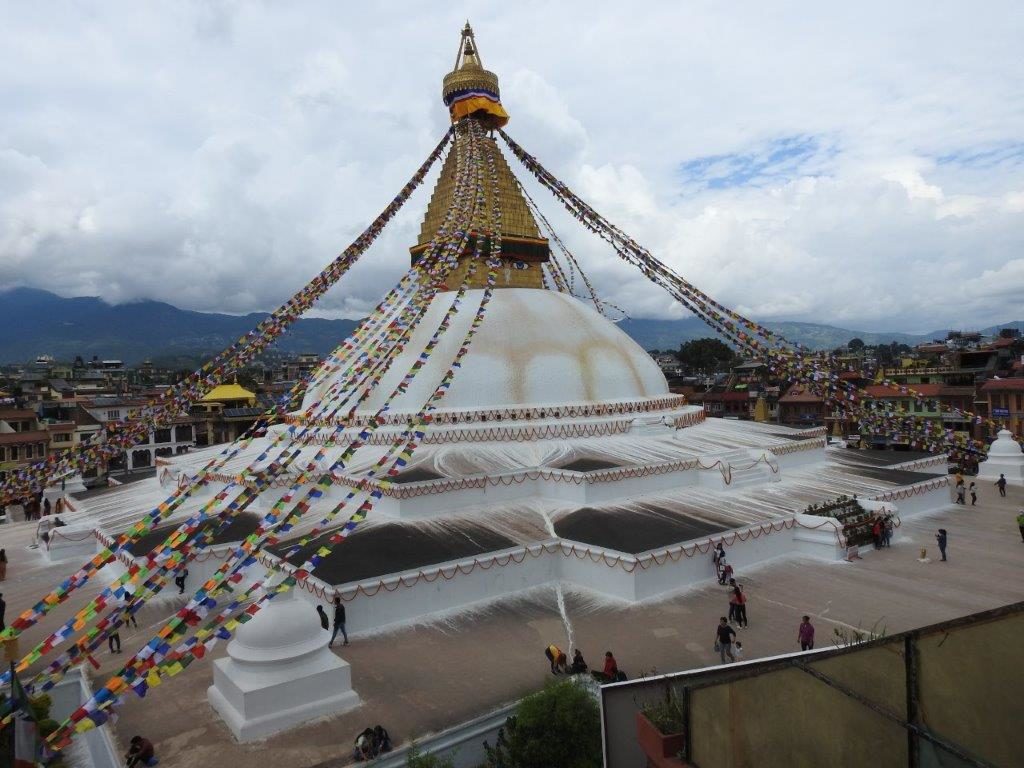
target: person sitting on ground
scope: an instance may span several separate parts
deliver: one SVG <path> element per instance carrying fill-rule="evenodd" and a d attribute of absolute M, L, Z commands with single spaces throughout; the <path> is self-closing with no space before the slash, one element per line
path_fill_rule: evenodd
<path fill-rule="evenodd" d="M 355 747 L 353 756 L 355 761 L 367 761 L 373 759 L 374 755 L 374 730 L 368 727 L 357 736 L 354 745 Z"/>
<path fill-rule="evenodd" d="M 545 656 L 550 662 L 552 674 L 558 674 L 563 671 L 568 674 L 569 673 L 566 654 L 560 649 L 556 645 L 552 644 L 545 649 Z"/>
<path fill-rule="evenodd" d="M 570 670 L 572 674 L 580 674 L 588 672 L 588 667 L 580 650 L 575 648 L 574 652 L 573 661 Z"/>
<path fill-rule="evenodd" d="M 137 768 L 137 766 L 146 766 L 155 765 L 155 751 L 153 745 L 149 740 L 137 735 L 131 738 L 129 752 L 125 755 L 126 763 L 126 768 Z"/>
<path fill-rule="evenodd" d="M 382 726 L 378 724 L 373 728 L 375 751 L 377 755 L 383 754 L 392 750 L 392 745 L 390 737 L 386 729 Z"/>
<path fill-rule="evenodd" d="M 595 670 L 592 675 L 597 682 L 608 683 L 618 681 L 620 673 L 617 666 L 617 662 L 611 651 L 606 651 L 604 663 L 603 671 L 599 672 Z"/>

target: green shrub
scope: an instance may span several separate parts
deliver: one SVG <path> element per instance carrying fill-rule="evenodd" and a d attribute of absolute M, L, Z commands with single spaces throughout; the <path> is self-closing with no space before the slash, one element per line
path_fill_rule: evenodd
<path fill-rule="evenodd" d="M 441 758 L 435 755 L 429 754 L 422 754 L 415 744 L 410 747 L 406 757 L 406 764 L 407 768 L 454 768 L 454 760 L 450 757 Z"/>
<path fill-rule="evenodd" d="M 571 680 L 549 682 L 543 690 L 522 700 L 513 714 L 499 731 L 495 745 L 484 744 L 487 757 L 486 768 L 599 768 L 602 763 L 602 748 L 600 734 L 600 715 L 597 703 L 587 690 Z"/>

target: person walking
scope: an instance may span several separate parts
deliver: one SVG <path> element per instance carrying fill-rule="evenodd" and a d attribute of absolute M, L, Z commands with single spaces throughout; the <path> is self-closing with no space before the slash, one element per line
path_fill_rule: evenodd
<path fill-rule="evenodd" d="M 108 643 L 110 654 L 121 653 L 121 639 L 118 631 L 114 630 L 108 637 Z M 116 644 L 116 650 L 114 649 Z"/>
<path fill-rule="evenodd" d="M 969 491 L 971 499 L 971 505 L 972 507 L 976 505 L 977 497 L 977 493 L 976 484 L 973 480 L 969 486 Z"/>
<path fill-rule="evenodd" d="M 349 645 L 346 629 L 346 611 L 340 597 L 336 595 L 334 599 L 333 633 L 328 647 L 332 647 L 335 639 L 340 631 L 343 638 L 343 646 Z"/>
<path fill-rule="evenodd" d="M 1024 542 L 1024 509 L 1021 509 L 1016 519 L 1022 539 Z"/>
<path fill-rule="evenodd" d="M 715 649 L 719 651 L 722 664 L 726 663 L 726 657 L 731 662 L 735 662 L 735 657 L 732 651 L 732 642 L 736 635 L 735 630 L 729 625 L 727 617 L 720 617 L 720 623 L 716 630 Z"/>
<path fill-rule="evenodd" d="M 179 587 L 179 595 L 184 594 L 186 578 L 188 577 L 189 573 L 187 566 L 179 575 L 175 577 L 174 581 L 175 585 Z"/>
<path fill-rule="evenodd" d="M 936 535 L 937 542 L 941 555 L 941 561 L 947 561 L 946 549 L 947 547 L 947 530 L 941 527 Z"/>
<path fill-rule="evenodd" d="M 798 629 L 798 642 L 802 651 L 808 651 L 813 649 L 814 645 L 815 627 L 811 624 L 809 616 L 804 615 Z"/>
<path fill-rule="evenodd" d="M 124 625 L 126 628 L 133 627 L 137 630 L 139 627 L 136 616 L 132 611 L 130 606 L 127 602 L 123 608 Z"/>
<path fill-rule="evenodd" d="M 883 543 L 885 547 L 890 548 L 891 546 L 891 540 L 894 533 L 894 525 L 891 515 L 885 518 L 883 525 Z"/>
<path fill-rule="evenodd" d="M 742 585 L 737 585 L 734 589 L 737 601 L 736 608 L 736 619 L 737 623 L 740 628 L 747 628 L 748 624 L 746 606 L 747 608 L 747 597 Z"/>
<path fill-rule="evenodd" d="M 994 483 L 998 487 L 1001 498 L 1006 496 L 1006 488 L 1007 482 L 1004 474 L 1000 474 L 999 479 Z"/>
<path fill-rule="evenodd" d="M 322 629 L 326 631 L 330 628 L 328 616 L 325 611 L 323 606 L 318 604 L 316 607 L 316 611 L 319 617 Z"/>
<path fill-rule="evenodd" d="M 957 494 L 956 499 L 956 503 L 962 505 L 966 505 L 965 498 L 966 490 L 964 484 L 958 484 L 956 492 Z"/>
<path fill-rule="evenodd" d="M 6 552 L 4 548 L 0 548 L 0 581 L 4 581 L 6 577 L 6 573 L 8 560 L 7 557 Z"/>
<path fill-rule="evenodd" d="M 730 622 L 738 620 L 738 616 L 739 594 L 735 580 L 732 578 L 729 589 L 729 595 L 728 618 Z"/>

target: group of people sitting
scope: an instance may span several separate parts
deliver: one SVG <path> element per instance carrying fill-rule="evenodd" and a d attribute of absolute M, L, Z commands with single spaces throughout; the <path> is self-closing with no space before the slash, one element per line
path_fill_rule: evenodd
<path fill-rule="evenodd" d="M 573 653 L 573 659 L 570 666 L 566 653 L 552 643 L 545 650 L 545 656 L 549 662 L 552 674 L 559 674 L 563 673 L 571 675 L 585 674 L 590 670 L 580 650 L 576 648 Z M 611 651 L 606 651 L 603 671 L 594 670 L 590 672 L 593 678 L 599 682 L 605 683 L 622 681 L 627 679 L 625 673 L 621 672 Z"/>
<path fill-rule="evenodd" d="M 355 741 L 354 756 L 355 761 L 368 761 L 392 750 L 392 743 L 388 731 L 379 724 L 371 728 L 367 728 L 357 736 Z"/>

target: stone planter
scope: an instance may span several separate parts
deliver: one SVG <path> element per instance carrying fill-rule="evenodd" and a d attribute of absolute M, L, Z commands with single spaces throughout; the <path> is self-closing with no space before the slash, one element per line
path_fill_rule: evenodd
<path fill-rule="evenodd" d="M 685 766 L 686 764 L 675 756 L 684 748 L 684 734 L 662 734 L 652 722 L 641 712 L 636 712 L 636 726 L 638 743 L 648 759 L 648 765 L 657 768 L 668 768 L 672 766 Z"/>

